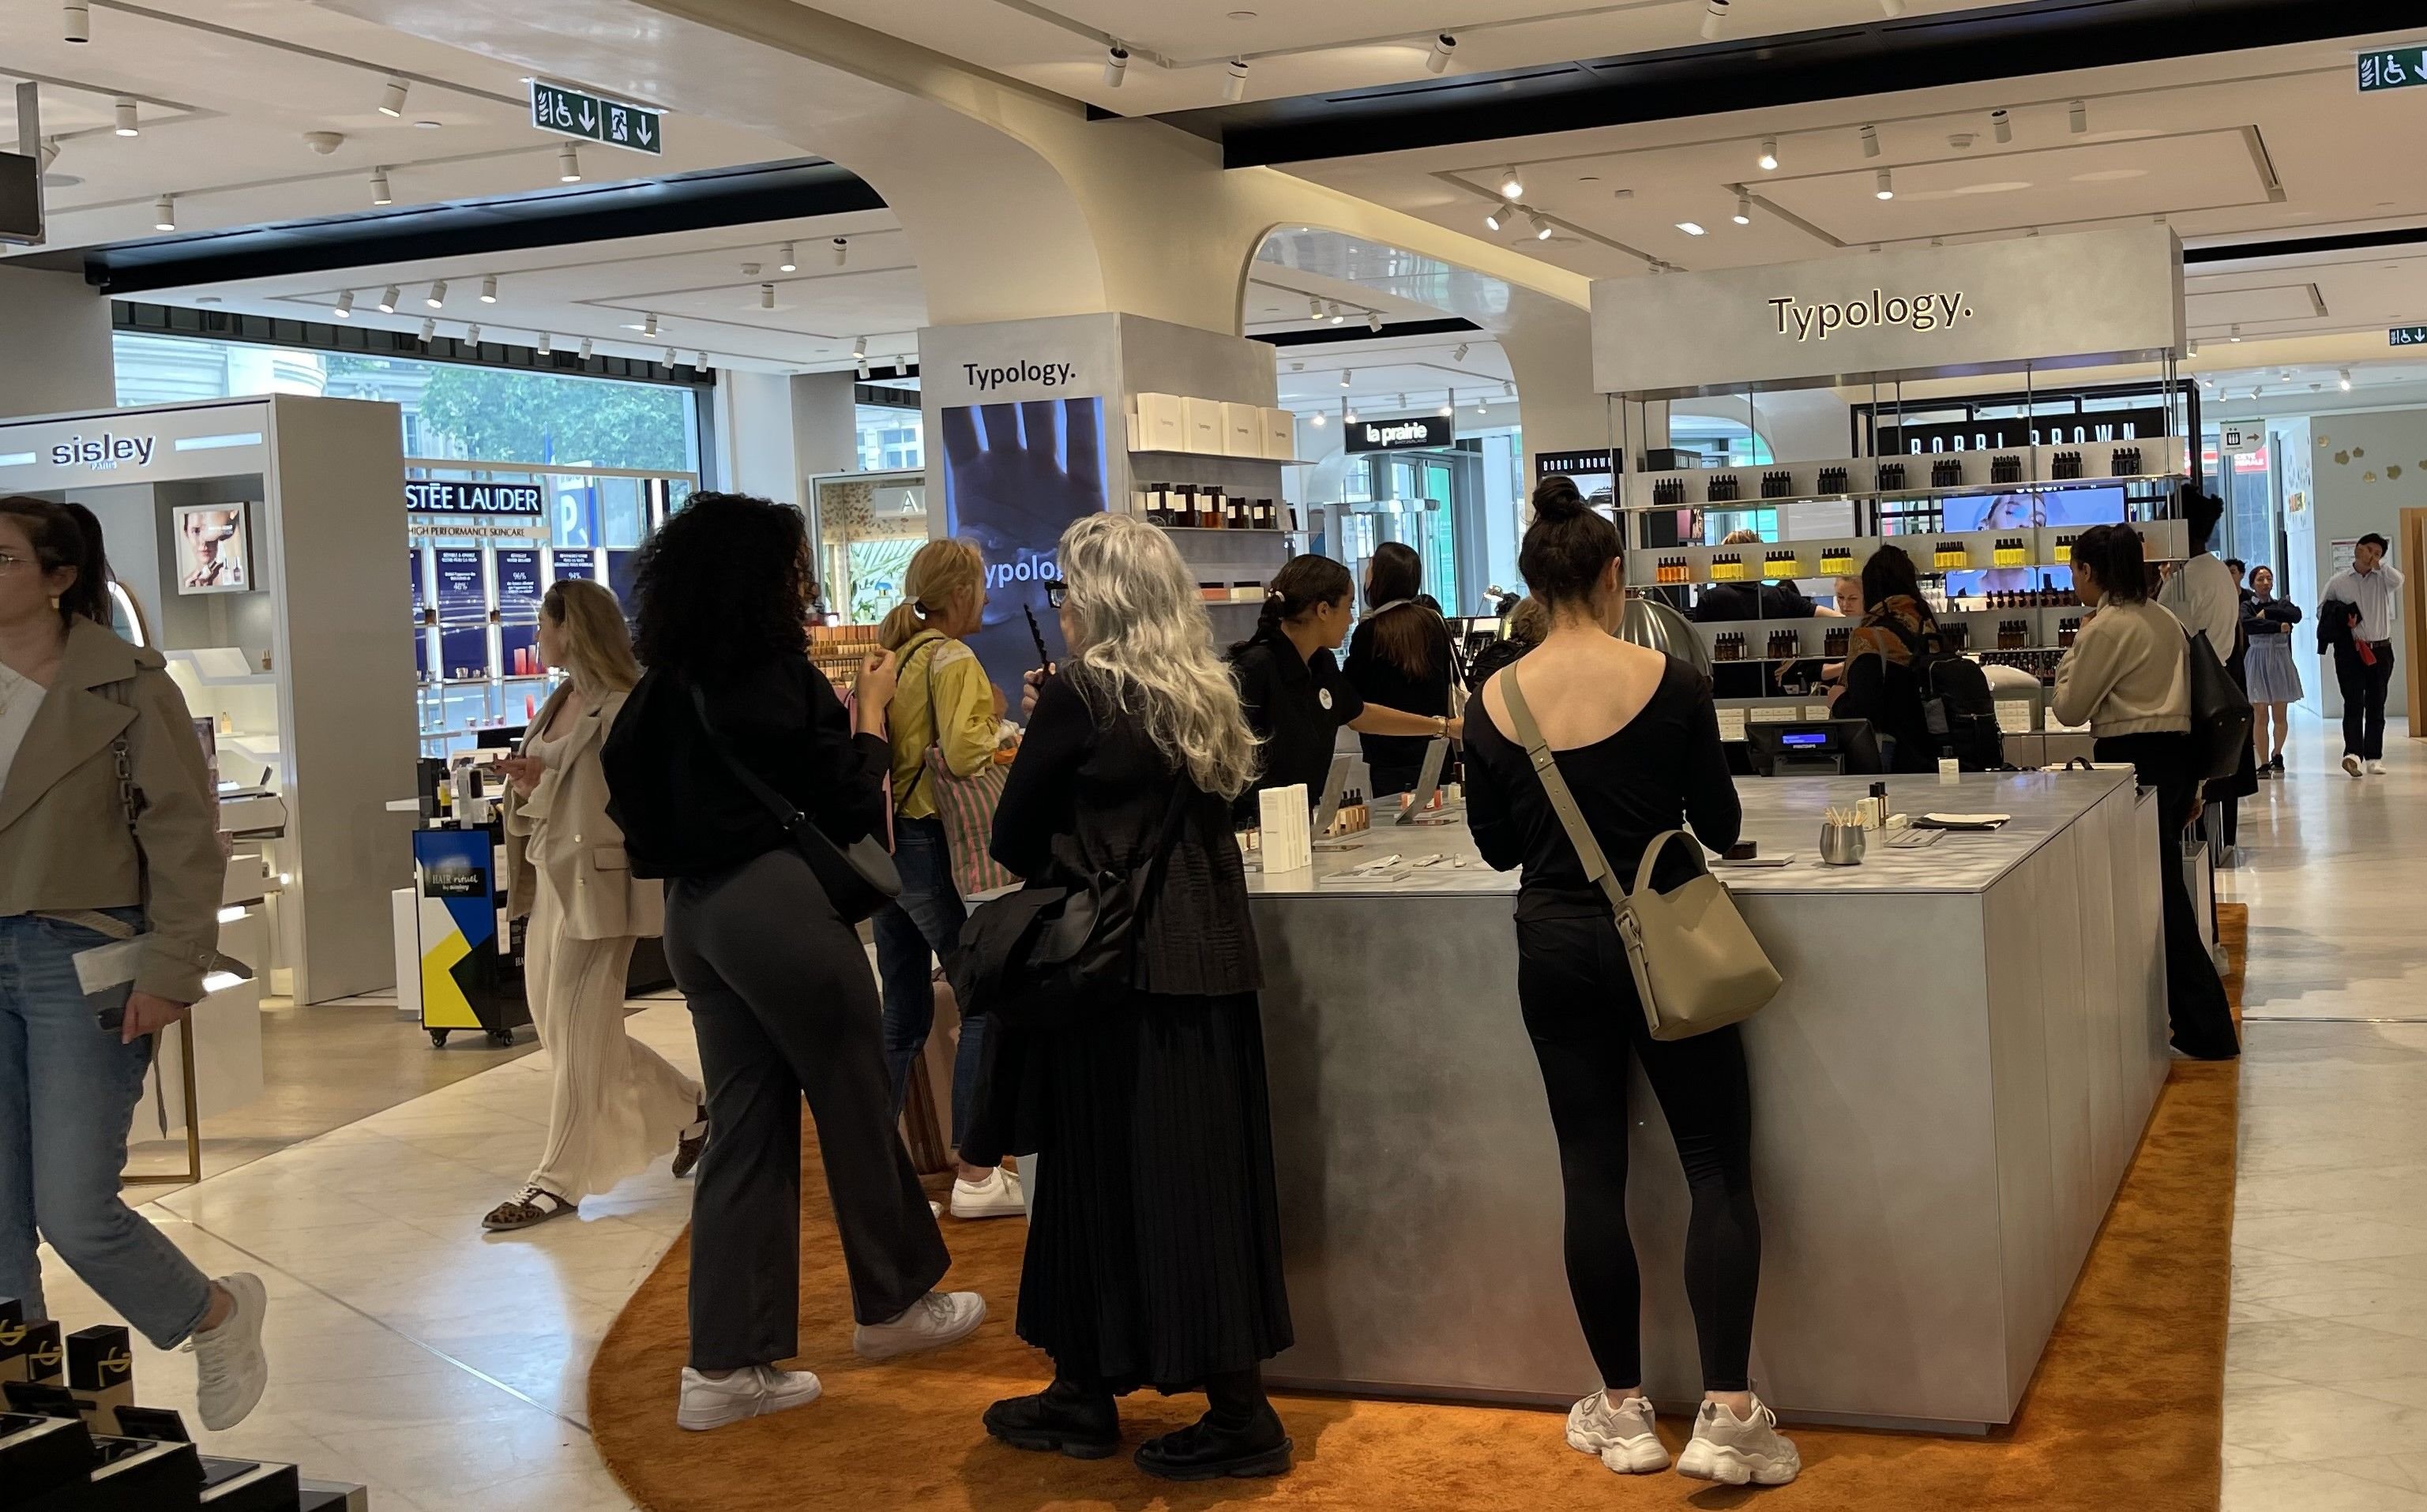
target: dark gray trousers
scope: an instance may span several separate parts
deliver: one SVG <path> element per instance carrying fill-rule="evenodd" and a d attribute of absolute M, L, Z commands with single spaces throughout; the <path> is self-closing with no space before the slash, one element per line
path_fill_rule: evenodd
<path fill-rule="evenodd" d="M 722 874 L 674 880 L 668 886 L 664 939 L 669 965 L 693 1016 L 711 1130 L 694 1194 L 689 1309 L 693 1369 L 721 1371 L 790 1358 L 798 1353 L 801 1106 L 805 1096 L 815 1123 L 857 1322 L 880 1323 L 898 1315 L 935 1286 L 949 1267 L 949 1255 L 892 1118 L 878 993 L 857 934 L 839 919 L 805 861 L 789 849 L 770 852 Z"/>

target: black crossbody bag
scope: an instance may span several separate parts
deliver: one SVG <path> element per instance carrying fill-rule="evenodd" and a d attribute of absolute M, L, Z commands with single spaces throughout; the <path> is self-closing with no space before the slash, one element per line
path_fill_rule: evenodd
<path fill-rule="evenodd" d="M 902 886 L 894 861 L 881 839 L 871 834 L 843 848 L 825 836 L 813 821 L 745 766 L 729 748 L 710 719 L 703 691 L 694 683 L 690 688 L 692 703 L 709 744 L 732 774 L 777 821 L 794 850 L 803 856 L 841 919 L 854 925 L 865 920 L 900 895 Z"/>

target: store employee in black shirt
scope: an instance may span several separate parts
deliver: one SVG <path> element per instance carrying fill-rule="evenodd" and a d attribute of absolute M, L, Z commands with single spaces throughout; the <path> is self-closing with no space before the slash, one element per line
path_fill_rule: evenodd
<path fill-rule="evenodd" d="M 1308 555 L 1293 559 L 1271 581 L 1256 633 L 1230 653 L 1248 723 L 1262 744 L 1262 775 L 1238 804 L 1238 816 L 1250 819 L 1258 812 L 1257 790 L 1304 783 L 1311 802 L 1321 795 L 1339 729 L 1344 725 L 1363 733 L 1416 737 L 1462 736 L 1459 720 L 1444 716 L 1427 717 L 1364 702 L 1340 671 L 1333 654 L 1348 628 L 1353 580 L 1346 567 L 1327 557 Z"/>
<path fill-rule="evenodd" d="M 1368 566 L 1363 593 L 1366 609 L 1350 640 L 1344 668 L 1346 677 L 1367 704 L 1379 703 L 1434 720 L 1450 713 L 1455 658 L 1449 631 L 1436 605 L 1421 593 L 1421 561 L 1414 548 L 1393 541 L 1378 545 Z M 1376 798 L 1411 790 L 1420 780 L 1427 739 L 1365 733 L 1360 740 Z"/>

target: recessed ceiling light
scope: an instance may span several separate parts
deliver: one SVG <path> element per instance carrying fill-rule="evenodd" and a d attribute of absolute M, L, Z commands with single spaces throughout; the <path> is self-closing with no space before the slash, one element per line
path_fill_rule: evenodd
<path fill-rule="evenodd" d="M 1241 9 L 1226 12 L 1226 18 L 1235 22 L 1245 22 L 1258 19 L 1259 12 L 1252 10 Z"/>
<path fill-rule="evenodd" d="M 1694 221 L 1682 221 L 1676 223 L 1676 229 L 1694 236 L 1700 236 L 1705 235 L 1705 229 Z"/>
<path fill-rule="evenodd" d="M 413 122 L 415 129 L 431 130 L 442 129 L 444 122 L 433 119 L 420 119 Z"/>

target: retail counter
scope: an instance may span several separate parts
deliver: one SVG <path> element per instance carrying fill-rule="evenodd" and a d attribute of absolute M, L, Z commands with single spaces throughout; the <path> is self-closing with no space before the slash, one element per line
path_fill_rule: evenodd
<path fill-rule="evenodd" d="M 1765 1256 L 1751 1374 L 1765 1400 L 1799 1419 L 1979 1429 L 2011 1420 L 2168 1071 L 2155 812 L 2125 772 L 1888 778 L 1895 809 L 2011 813 L 2008 826 L 1907 852 L 1874 843 L 1859 868 L 1817 865 L 1818 816 L 1830 802 L 1850 805 L 1872 778 L 1740 780 L 1747 837 L 1791 866 L 1724 872 L 1786 984 L 1746 1029 Z M 1454 812 L 1442 825 L 1380 825 L 1301 872 L 1249 876 L 1267 981 L 1263 1000 L 1290 1292 L 1298 1344 L 1270 1367 L 1276 1384 L 1451 1399 L 1566 1403 L 1601 1385 L 1574 1318 L 1563 1266 L 1560 1170 L 1537 1067 L 1515 1001 L 1514 875 L 1490 871 Z M 1637 1068 L 1631 1213 L 1644 1280 L 1648 1389 L 1665 1405 L 1700 1398 L 1693 1331 L 1680 1274 L 1686 1191 L 1668 1132 Z M 1390 854 L 1460 858 L 1389 880 L 1357 880 L 1351 870 Z"/>

